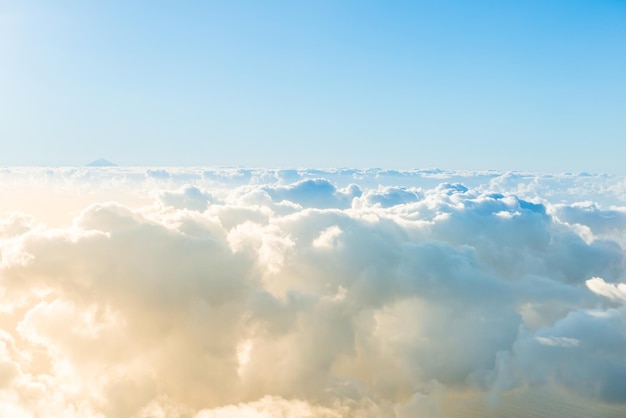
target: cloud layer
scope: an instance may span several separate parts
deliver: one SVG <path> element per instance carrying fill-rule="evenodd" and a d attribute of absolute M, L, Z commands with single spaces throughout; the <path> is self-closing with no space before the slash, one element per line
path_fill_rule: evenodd
<path fill-rule="evenodd" d="M 554 403 L 583 398 L 591 415 L 606 416 L 626 406 L 626 294 L 625 285 L 623 179 L 604 176 L 442 172 L 438 170 L 403 172 L 376 170 L 78 169 L 43 170 L 22 168 L 3 172 L 1 194 L 16 197 L 0 223 L 1 266 L 0 359 L 0 415 L 19 417 L 52 416 L 77 417 L 413 417 L 464 416 L 460 405 L 471 403 L 498 410 L 512 392 L 535 387 L 554 391 Z M 64 216 L 38 216 L 44 211 L 63 212 Z"/>

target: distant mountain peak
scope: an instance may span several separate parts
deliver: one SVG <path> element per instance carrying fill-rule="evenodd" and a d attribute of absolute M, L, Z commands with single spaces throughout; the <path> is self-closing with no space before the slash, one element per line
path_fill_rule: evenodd
<path fill-rule="evenodd" d="M 89 167 L 108 167 L 115 166 L 117 165 L 105 159 L 101 158 L 95 160 L 88 164 L 86 165 Z"/>

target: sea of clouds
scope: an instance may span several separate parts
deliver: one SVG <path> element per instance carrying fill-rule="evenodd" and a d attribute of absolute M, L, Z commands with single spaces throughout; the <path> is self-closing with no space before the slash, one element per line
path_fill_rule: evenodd
<path fill-rule="evenodd" d="M 626 178 L 611 175 L 466 172 L 435 170 L 283 170 L 224 168 L 111 168 L 6 168 L 0 171 L 0 415 L 14 417 L 236 417 L 398 417 L 545 416 L 546 407 L 554 417 L 622 417 L 626 408 Z"/>

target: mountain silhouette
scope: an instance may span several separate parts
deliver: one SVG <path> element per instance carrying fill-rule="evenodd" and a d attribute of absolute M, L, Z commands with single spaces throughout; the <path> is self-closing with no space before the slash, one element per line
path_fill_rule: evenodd
<path fill-rule="evenodd" d="M 86 165 L 89 167 L 108 167 L 115 166 L 117 165 L 105 159 L 101 158 L 100 158 L 96 160 L 95 160 L 88 164 Z"/>

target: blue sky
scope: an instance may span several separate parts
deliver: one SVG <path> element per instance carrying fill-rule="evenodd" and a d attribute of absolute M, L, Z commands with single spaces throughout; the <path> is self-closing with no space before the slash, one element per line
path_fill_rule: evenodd
<path fill-rule="evenodd" d="M 101 156 L 122 165 L 165 165 L 357 167 L 478 169 L 606 172 L 625 174 L 626 132 L 626 2 L 622 1 L 282 1 L 132 1 L 85 2 L 81 1 L 3 0 L 0 4 L 0 165 L 82 165 Z"/>

